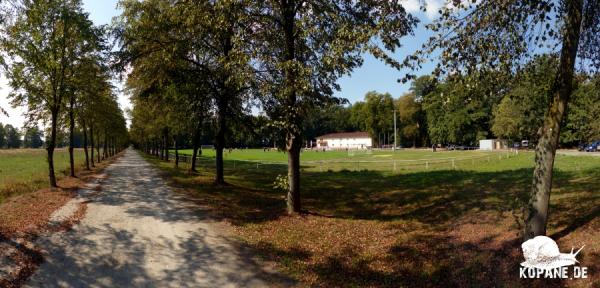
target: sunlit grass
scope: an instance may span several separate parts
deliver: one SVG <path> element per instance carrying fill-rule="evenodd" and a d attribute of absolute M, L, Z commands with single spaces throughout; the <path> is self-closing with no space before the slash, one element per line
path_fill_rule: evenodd
<path fill-rule="evenodd" d="M 0 150 L 0 202 L 8 196 L 37 190 L 48 186 L 48 175 L 47 152 L 43 149 L 11 149 L 9 150 Z M 57 149 L 54 154 L 54 160 L 56 176 L 60 177 L 68 174 L 69 162 L 69 155 L 67 149 Z M 76 149 L 74 155 L 77 166 L 81 166 L 85 161 L 83 149 Z"/>

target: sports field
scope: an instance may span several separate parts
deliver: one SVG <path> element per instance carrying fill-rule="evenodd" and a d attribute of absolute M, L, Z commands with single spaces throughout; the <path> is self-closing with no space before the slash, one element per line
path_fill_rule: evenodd
<path fill-rule="evenodd" d="M 12 149 L 8 150 L 0 150 L 0 203 L 7 196 L 43 188 L 48 186 L 48 165 L 46 159 L 47 152 L 43 149 Z M 54 154 L 55 168 L 57 178 L 66 175 L 69 164 L 69 155 L 67 149 L 57 149 Z M 74 153 L 75 159 L 78 166 L 85 162 L 83 149 L 76 149 Z"/>

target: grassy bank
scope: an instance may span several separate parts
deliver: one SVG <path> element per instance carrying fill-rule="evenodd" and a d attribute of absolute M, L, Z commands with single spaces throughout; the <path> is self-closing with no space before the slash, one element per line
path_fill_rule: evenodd
<path fill-rule="evenodd" d="M 46 158 L 46 150 L 42 149 L 16 149 L 4 150 L 0 149 L 0 204 L 5 199 L 13 195 L 34 191 L 48 186 L 48 166 Z M 56 149 L 54 156 L 55 170 L 58 178 L 68 175 L 69 163 L 69 155 L 67 149 Z M 79 168 L 85 162 L 84 153 L 82 149 L 76 149 L 74 153 L 76 164 Z"/>
<path fill-rule="evenodd" d="M 215 214 L 230 223 L 237 236 L 266 259 L 276 261 L 282 270 L 308 285 L 359 287 L 429 287 L 433 286 L 462 287 L 468 286 L 487 287 L 575 286 L 588 287 L 600 280 L 600 211 L 600 158 L 588 157 L 557 156 L 554 187 L 550 207 L 549 235 L 557 241 L 562 252 L 567 252 L 573 247 L 587 246 L 577 259 L 591 271 L 590 278 L 582 280 L 535 281 L 519 279 L 519 263 L 523 260 L 520 248 L 521 215 L 531 183 L 533 156 L 528 152 L 510 158 L 459 167 L 454 170 L 410 170 L 391 172 L 376 169 L 327 171 L 304 169 L 302 180 L 303 204 L 308 213 L 300 216 L 285 216 L 284 192 L 273 190 L 272 184 L 276 176 L 286 172 L 285 165 L 270 165 L 257 169 L 232 164 L 232 159 L 226 160 L 226 179 L 231 185 L 221 187 L 212 185 L 214 163 L 203 162 L 199 175 L 189 175 L 183 170 L 173 169 L 173 165 L 147 157 L 168 174 L 174 185 L 195 196 L 198 202 L 212 206 Z M 411 151 L 410 156 L 427 157 L 427 152 Z"/>

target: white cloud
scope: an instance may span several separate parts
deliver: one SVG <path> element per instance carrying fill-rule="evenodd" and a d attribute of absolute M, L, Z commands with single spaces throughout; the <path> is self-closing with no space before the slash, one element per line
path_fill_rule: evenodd
<path fill-rule="evenodd" d="M 419 11 L 420 7 L 421 4 L 419 0 L 400 0 L 400 2 L 406 11 L 410 13 L 414 13 Z"/>
<path fill-rule="evenodd" d="M 431 20 L 433 20 L 439 16 L 438 12 L 443 5 L 444 5 L 444 1 L 442 0 L 426 0 L 426 16 Z"/>
<path fill-rule="evenodd" d="M 429 20 L 433 20 L 439 16 L 438 10 L 445 5 L 446 1 L 442 0 L 400 0 L 400 2 L 408 13 L 416 13 L 420 12 L 420 8 L 423 4 L 426 8 L 425 15 Z"/>

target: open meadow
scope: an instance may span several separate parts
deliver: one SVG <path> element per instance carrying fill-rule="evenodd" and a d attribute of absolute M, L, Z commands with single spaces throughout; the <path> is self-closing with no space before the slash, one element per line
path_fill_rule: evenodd
<path fill-rule="evenodd" d="M 294 278 L 310 285 L 364 287 L 494 286 L 515 287 L 570 286 L 587 287 L 600 281 L 600 202 L 600 157 L 557 155 L 551 199 L 548 235 L 557 241 L 562 252 L 586 244 L 578 260 L 592 272 L 589 279 L 570 282 L 565 280 L 519 280 L 519 264 L 522 260 L 520 232 L 523 224 L 520 220 L 530 191 L 533 167 L 533 153 L 523 151 L 519 153 L 468 151 L 440 151 L 435 153 L 425 150 L 383 151 L 350 156 L 345 152 L 303 152 L 302 182 L 303 207 L 306 213 L 301 216 L 285 216 L 285 192 L 274 187 L 275 178 L 287 172 L 284 153 L 258 150 L 233 150 L 225 155 L 225 171 L 227 186 L 212 185 L 214 175 L 213 150 L 204 150 L 198 175 L 189 175 L 183 165 L 174 170 L 172 162 L 165 163 L 150 156 L 146 157 L 169 174 L 173 185 L 194 196 L 198 202 L 212 207 L 215 213 L 228 222 L 239 238 L 265 258 L 275 262 Z M 419 165 L 410 169 L 390 169 L 389 161 L 419 160 Z M 349 160 L 334 169 L 320 169 L 313 163 L 326 160 L 333 166 L 336 161 Z M 447 159 L 472 159 L 453 166 Z M 444 165 L 425 167 L 424 162 L 443 161 Z M 356 169 L 352 161 L 372 161 Z M 375 159 L 380 159 L 384 168 L 378 167 Z M 267 165 L 255 165 L 255 163 L 278 162 Z M 243 160 L 254 160 L 248 164 Z"/>
<path fill-rule="evenodd" d="M 0 150 L 0 204 L 6 198 L 12 195 L 33 191 L 43 188 L 48 187 L 48 165 L 46 159 L 46 150 L 42 149 L 18 149 Z M 69 160 L 68 149 L 57 149 L 54 154 L 55 168 L 58 177 L 68 174 Z M 74 153 L 77 167 L 81 165 L 85 162 L 83 149 L 76 149 Z"/>

